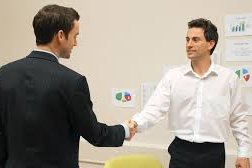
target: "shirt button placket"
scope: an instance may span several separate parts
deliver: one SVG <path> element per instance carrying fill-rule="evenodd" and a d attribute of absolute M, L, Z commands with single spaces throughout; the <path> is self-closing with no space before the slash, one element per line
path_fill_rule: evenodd
<path fill-rule="evenodd" d="M 204 82 L 203 84 L 203 79 L 201 78 L 198 83 L 196 91 L 196 109 L 194 119 L 195 117 L 195 123 L 194 130 L 193 141 L 198 141 L 199 139 L 199 133 L 200 121 L 202 110 L 202 100 L 203 88 Z"/>

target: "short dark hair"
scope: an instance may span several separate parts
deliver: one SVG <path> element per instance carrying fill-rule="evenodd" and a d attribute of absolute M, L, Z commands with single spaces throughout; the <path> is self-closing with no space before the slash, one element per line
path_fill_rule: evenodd
<path fill-rule="evenodd" d="M 191 20 L 193 21 L 188 22 L 188 28 L 194 28 L 192 27 L 202 28 L 204 31 L 204 35 L 207 42 L 208 40 L 208 42 L 212 40 L 215 41 L 215 44 L 213 48 L 211 49 L 210 54 L 212 54 L 217 44 L 218 40 L 218 36 L 217 27 L 209 20 L 202 18 L 198 18 L 200 19 Z"/>
<path fill-rule="evenodd" d="M 39 45 L 47 44 L 52 41 L 53 37 L 58 31 L 62 30 L 67 38 L 70 31 L 73 27 L 75 19 L 76 20 L 78 21 L 80 17 L 77 11 L 72 8 L 61 6 L 54 4 L 53 5 L 49 5 L 45 6 L 41 9 L 38 12 L 34 17 L 33 22 L 34 33 L 36 37 L 36 44 Z"/>

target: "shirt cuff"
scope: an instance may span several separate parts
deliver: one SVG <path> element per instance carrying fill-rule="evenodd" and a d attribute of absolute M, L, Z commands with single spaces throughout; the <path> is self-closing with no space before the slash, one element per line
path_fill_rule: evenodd
<path fill-rule="evenodd" d="M 238 147 L 238 154 L 237 152 L 238 157 L 242 157 L 249 158 L 250 157 L 250 153 L 248 148 L 244 147 Z"/>
<path fill-rule="evenodd" d="M 137 132 L 142 132 L 149 127 L 147 127 L 147 122 L 144 122 L 144 121 L 140 116 L 138 112 L 137 114 L 133 116 L 132 120 L 136 122 L 137 124 Z"/>
<path fill-rule="evenodd" d="M 125 133 L 125 139 L 128 138 L 130 138 L 130 132 L 129 127 L 125 124 L 122 123 L 121 125 L 124 127 Z"/>

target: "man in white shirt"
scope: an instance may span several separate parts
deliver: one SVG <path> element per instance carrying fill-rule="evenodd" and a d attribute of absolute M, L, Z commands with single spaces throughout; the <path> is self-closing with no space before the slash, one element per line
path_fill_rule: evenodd
<path fill-rule="evenodd" d="M 224 143 L 228 138 L 230 128 L 238 144 L 238 156 L 236 162 L 236 168 L 250 168 L 249 155 L 250 139 L 248 133 L 248 123 L 246 120 L 247 107 L 243 99 L 241 88 L 238 77 L 234 72 L 224 67 L 217 65 L 212 62 L 210 57 L 216 47 L 218 40 L 217 27 L 208 20 L 200 18 L 193 20 L 188 23 L 188 30 L 186 38 L 186 49 L 188 58 L 191 60 L 189 64 L 170 70 L 159 83 L 155 91 L 141 113 L 134 115 L 132 119 L 138 132 L 150 127 L 157 123 L 168 112 L 169 123 L 170 129 L 176 136 L 174 140 L 170 145 L 168 149 L 171 156 L 169 168 L 225 168 L 225 152 Z"/>

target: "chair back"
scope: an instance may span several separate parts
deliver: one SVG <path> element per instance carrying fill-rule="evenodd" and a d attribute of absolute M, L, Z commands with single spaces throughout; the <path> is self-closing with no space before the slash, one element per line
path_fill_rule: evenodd
<path fill-rule="evenodd" d="M 104 168 L 163 168 L 163 167 L 159 160 L 152 155 L 144 154 L 128 154 L 130 155 L 125 155 L 117 156 L 106 161 L 105 164 Z"/>

